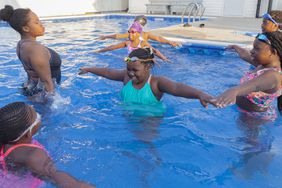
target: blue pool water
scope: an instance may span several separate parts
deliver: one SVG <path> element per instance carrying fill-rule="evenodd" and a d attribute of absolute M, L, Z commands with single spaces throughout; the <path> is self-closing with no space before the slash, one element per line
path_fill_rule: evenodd
<path fill-rule="evenodd" d="M 99 41 L 95 40 L 100 34 L 110 34 L 114 32 L 125 32 L 132 20 L 125 18 L 90 18 L 50 21 L 43 21 L 46 28 L 46 35 L 38 40 L 59 52 L 63 60 L 62 73 L 62 83 L 58 90 L 59 96 L 51 106 L 33 102 L 20 94 L 20 86 L 26 79 L 26 75 L 15 53 L 15 47 L 19 37 L 13 30 L 1 22 L 0 27 L 0 106 L 16 101 L 24 101 L 35 106 L 43 117 L 42 127 L 36 137 L 47 149 L 55 162 L 58 168 L 71 174 L 77 178 L 104 188 L 118 187 L 123 188 L 151 188 L 224 187 L 239 187 L 243 188 L 256 187 L 280 187 L 282 183 L 281 175 L 282 157 L 281 147 L 282 143 L 281 116 L 274 122 L 263 123 L 259 124 L 255 120 L 245 119 L 234 106 L 223 109 L 217 109 L 211 106 L 207 109 L 202 108 L 198 101 L 164 95 L 163 102 L 166 107 L 166 111 L 163 117 L 132 116 L 132 112 L 122 105 L 119 95 L 122 84 L 93 75 L 77 76 L 78 68 L 82 66 L 92 66 L 120 68 L 124 68 L 123 58 L 127 54 L 125 49 L 99 54 L 95 54 L 91 51 L 118 42 L 113 40 Z M 203 90 L 213 95 L 217 95 L 226 89 L 237 84 L 244 71 L 249 69 L 248 65 L 233 55 L 227 55 L 223 52 L 213 53 L 206 48 L 199 51 L 186 48 L 176 49 L 169 46 L 152 43 L 157 48 L 172 60 L 174 64 L 162 64 L 161 68 L 155 67 L 153 71 L 154 75 L 165 75 L 171 79 L 188 84 Z M 150 21 L 146 30 L 176 23 L 172 22 Z M 47 188 L 54 187 L 50 184 L 45 184 Z"/>

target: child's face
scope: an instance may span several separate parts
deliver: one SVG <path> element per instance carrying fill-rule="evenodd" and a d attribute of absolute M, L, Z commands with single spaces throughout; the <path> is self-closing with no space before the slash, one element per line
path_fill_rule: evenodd
<path fill-rule="evenodd" d="M 141 61 L 136 61 L 132 62 L 128 62 L 127 65 L 127 73 L 130 78 L 134 84 L 138 84 L 143 82 L 146 81 L 147 78 L 150 73 L 150 66 L 140 62 Z"/>
<path fill-rule="evenodd" d="M 266 19 L 263 19 L 263 21 L 261 25 L 262 33 L 269 32 L 274 32 L 278 30 L 278 26 L 271 21 Z"/>
<path fill-rule="evenodd" d="M 45 29 L 41 22 L 40 21 L 37 15 L 31 11 L 30 11 L 28 15 L 29 19 L 29 20 L 26 26 L 24 26 L 26 32 L 30 34 L 30 35 L 34 37 L 43 36 L 44 34 Z"/>
<path fill-rule="evenodd" d="M 273 55 L 271 46 L 268 44 L 264 42 L 257 39 L 256 38 L 253 44 L 253 49 L 251 51 L 251 56 L 253 60 L 254 61 L 262 65 L 266 65 L 271 62 L 271 58 L 269 58 Z"/>
<path fill-rule="evenodd" d="M 130 28 L 128 32 L 129 34 L 129 38 L 132 42 L 133 41 L 139 38 L 140 34 L 135 30 L 136 29 Z"/>

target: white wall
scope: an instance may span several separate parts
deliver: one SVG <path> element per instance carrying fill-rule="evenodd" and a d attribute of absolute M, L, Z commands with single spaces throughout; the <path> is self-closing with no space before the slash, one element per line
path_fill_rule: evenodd
<path fill-rule="evenodd" d="M 282 0 L 273 0 L 273 4 L 272 9 L 275 10 L 282 10 Z"/>
<path fill-rule="evenodd" d="M 251 17 L 255 18 L 256 17 L 257 1 L 258 0 L 245 0 L 244 12 L 243 17 Z"/>
<path fill-rule="evenodd" d="M 203 1 L 203 5 L 204 5 L 206 9 L 204 15 L 205 16 L 218 16 L 223 15 L 223 9 L 225 0 L 205 0 Z"/>
<path fill-rule="evenodd" d="M 128 12 L 131 13 L 146 13 L 146 8 L 145 4 L 149 4 L 149 0 L 129 0 L 129 8 Z"/>
<path fill-rule="evenodd" d="M 40 16 L 53 16 L 68 15 L 72 15 L 83 14 L 91 12 L 116 11 L 126 10 L 128 7 L 128 0 L 0 0 L 0 7 L 3 8 L 5 4 L 9 4 L 17 8 L 29 8 Z"/>

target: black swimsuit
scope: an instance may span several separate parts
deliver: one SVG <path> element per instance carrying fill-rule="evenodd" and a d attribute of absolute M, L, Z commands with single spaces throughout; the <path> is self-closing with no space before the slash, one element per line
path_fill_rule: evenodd
<path fill-rule="evenodd" d="M 25 41 L 19 41 L 18 43 L 17 50 L 18 54 L 17 54 L 24 67 L 24 68 L 28 75 L 28 84 L 23 88 L 24 90 L 24 94 L 26 95 L 30 95 L 30 96 L 39 92 L 43 91 L 43 87 L 36 72 L 34 70 L 30 64 L 31 63 L 26 63 L 26 62 L 22 60 L 20 53 L 20 49 L 23 43 L 27 41 L 23 40 Z M 46 47 L 49 51 L 51 56 L 49 62 L 50 63 L 51 75 L 52 79 L 56 79 L 55 80 L 58 85 L 61 81 L 61 59 L 58 53 L 51 49 L 47 47 Z M 31 78 L 30 73 L 31 73 L 34 75 L 36 75 L 35 78 Z"/>

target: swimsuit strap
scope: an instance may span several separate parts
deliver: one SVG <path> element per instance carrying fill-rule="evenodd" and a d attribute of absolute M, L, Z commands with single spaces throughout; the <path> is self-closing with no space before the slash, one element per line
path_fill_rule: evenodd
<path fill-rule="evenodd" d="M 30 39 L 23 39 L 19 41 L 17 47 L 19 60 L 20 59 L 22 62 L 21 58 L 20 51 L 22 44 L 26 42 L 31 41 Z"/>
<path fill-rule="evenodd" d="M 11 147 L 5 152 L 4 151 L 4 144 L 2 147 L 1 152 L 1 156 L 4 158 L 8 156 L 13 150 L 19 147 L 25 146 L 28 147 L 32 147 L 36 148 L 43 149 L 43 147 L 35 144 L 18 144 L 14 145 Z"/>
<path fill-rule="evenodd" d="M 150 86 L 151 79 L 151 75 L 152 77 L 151 73 L 147 81 L 147 82 Z"/>
<path fill-rule="evenodd" d="M 11 147 L 5 152 L 4 153 L 4 149 L 5 145 L 2 146 L 0 153 L 0 162 L 2 166 L 4 173 L 5 174 L 9 173 L 8 172 L 6 165 L 5 158 L 6 157 L 15 149 L 19 147 L 22 147 L 23 146 L 36 148 L 43 149 L 43 147 L 39 145 L 33 144 L 17 144 L 15 145 L 14 145 Z"/>

